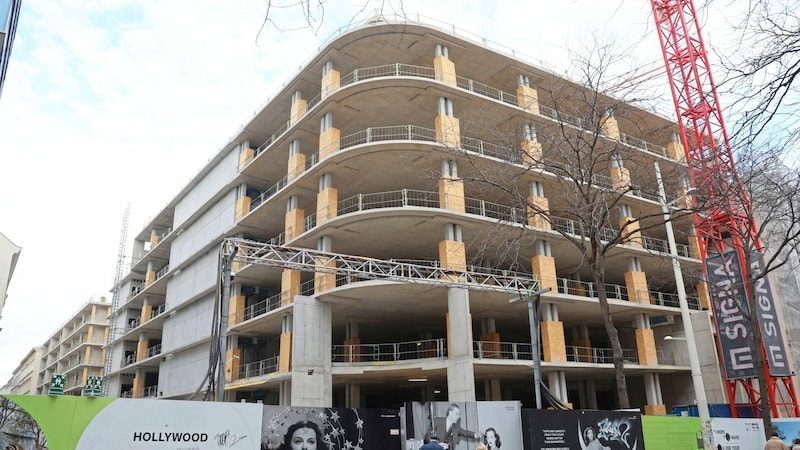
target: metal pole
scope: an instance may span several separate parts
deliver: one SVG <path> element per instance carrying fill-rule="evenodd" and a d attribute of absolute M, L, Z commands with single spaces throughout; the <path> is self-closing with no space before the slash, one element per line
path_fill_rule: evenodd
<path fill-rule="evenodd" d="M 221 310 L 220 313 L 219 332 L 220 336 L 219 341 L 219 356 L 217 364 L 217 384 L 216 401 L 220 402 L 224 401 L 224 390 L 226 381 L 227 343 L 228 312 L 230 301 L 231 277 L 232 271 L 231 267 L 236 250 L 236 247 L 226 242 L 223 246 L 222 265 L 222 290 L 220 306 Z"/>
<path fill-rule="evenodd" d="M 540 294 L 536 294 L 527 296 L 527 300 L 529 317 L 529 323 L 531 338 L 535 397 L 536 405 L 536 409 L 542 409 L 541 388 L 540 389 L 541 379 L 540 367 L 539 344 L 538 333 L 539 315 L 539 311 Z"/>
<path fill-rule="evenodd" d="M 667 234 L 670 258 L 672 263 L 681 314 L 685 332 L 693 386 L 703 433 L 704 442 L 706 450 L 712 448 L 710 416 L 696 344 L 694 332 L 679 260 L 675 240 L 671 217 L 666 198 L 665 189 L 658 162 L 654 162 L 656 178 L 658 184 L 659 202 L 661 206 Z"/>

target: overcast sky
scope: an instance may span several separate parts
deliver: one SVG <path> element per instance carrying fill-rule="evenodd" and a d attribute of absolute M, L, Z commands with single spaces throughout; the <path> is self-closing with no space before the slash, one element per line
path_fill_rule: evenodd
<path fill-rule="evenodd" d="M 76 1 L 24 0 L 4 90 L 0 99 L 0 231 L 22 249 L 0 322 L 0 386 L 6 383 L 21 360 L 33 346 L 40 345 L 91 296 L 108 295 L 113 283 L 122 220 L 126 204 L 131 203 L 129 239 L 140 232 L 148 218 L 156 214 L 315 51 L 336 28 L 347 25 L 353 15 L 364 21 L 380 2 L 372 2 L 359 15 L 363 0 L 327 0 L 324 21 L 317 31 L 303 30 L 281 32 L 268 25 L 259 33 L 266 8 L 265 0 L 162 0 L 145 2 L 129 0 L 86 0 Z M 401 3 L 408 14 L 418 13 L 514 49 L 554 69 L 566 65 L 568 49 L 583 46 L 592 35 L 613 38 L 627 46 L 640 65 L 660 63 L 661 55 L 648 0 L 477 1 L 405 0 Z M 291 28 L 302 24 L 298 9 L 274 10 L 277 20 Z M 385 10 L 399 9 L 400 1 L 386 2 Z"/>

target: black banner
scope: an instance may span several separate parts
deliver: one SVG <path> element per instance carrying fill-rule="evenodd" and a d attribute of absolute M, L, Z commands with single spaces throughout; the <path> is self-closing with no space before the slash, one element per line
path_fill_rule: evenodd
<path fill-rule="evenodd" d="M 758 314 L 758 318 L 764 350 L 771 375 L 778 376 L 791 376 L 791 370 L 788 363 L 787 354 L 771 288 L 768 277 L 764 275 L 755 281 L 754 292 Z M 750 271 L 757 274 L 763 272 L 763 254 L 752 251 L 750 261 Z"/>
<path fill-rule="evenodd" d="M 550 411 L 530 409 L 523 409 L 522 414 L 524 434 L 524 450 L 644 450 L 644 444 L 640 412 L 618 411 L 573 410 L 567 411 Z"/>
<path fill-rule="evenodd" d="M 727 380 L 757 377 L 753 352 L 753 341 L 751 324 L 745 317 L 749 312 L 745 285 L 738 253 L 736 250 L 708 257 L 705 262 L 709 285 L 709 291 L 714 314 L 717 334 L 719 340 Z"/>

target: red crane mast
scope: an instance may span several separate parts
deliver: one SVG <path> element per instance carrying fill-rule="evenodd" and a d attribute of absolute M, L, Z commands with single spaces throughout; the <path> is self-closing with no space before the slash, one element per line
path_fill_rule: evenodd
<path fill-rule="evenodd" d="M 650 0 L 678 119 L 681 141 L 684 147 L 691 182 L 708 206 L 703 214 L 695 214 L 694 219 L 700 244 L 701 259 L 707 261 L 710 252 L 714 258 L 733 251 L 738 255 L 738 272 L 746 281 L 748 270 L 745 263 L 745 247 L 742 237 L 748 237 L 758 253 L 763 250 L 758 238 L 757 226 L 752 219 L 750 202 L 735 169 L 733 156 L 707 54 L 701 35 L 693 0 Z M 799 417 L 800 413 L 791 377 L 782 372 L 780 376 L 772 373 L 762 341 L 759 350 L 765 365 L 769 403 L 773 417 L 780 417 L 779 408 L 784 409 L 785 415 Z M 751 408 L 757 415 L 760 410 L 761 393 L 755 385 L 752 373 L 741 376 L 732 375 L 726 370 L 726 387 L 733 418 L 738 416 L 737 406 Z M 737 392 L 740 386 L 749 402 L 736 404 Z M 717 344 L 721 354 L 724 349 L 719 336 L 719 318 L 715 312 L 714 317 L 718 332 Z M 790 400 L 777 399 L 781 383 Z M 709 280 L 708 264 L 705 274 Z"/>

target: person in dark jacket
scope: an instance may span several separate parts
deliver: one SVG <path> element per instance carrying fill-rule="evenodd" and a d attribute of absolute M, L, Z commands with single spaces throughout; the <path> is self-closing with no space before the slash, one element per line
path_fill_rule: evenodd
<path fill-rule="evenodd" d="M 429 442 L 426 443 L 422 446 L 421 446 L 419 450 L 445 450 L 443 446 L 439 444 L 439 440 L 438 436 L 434 434 L 430 438 Z"/>

